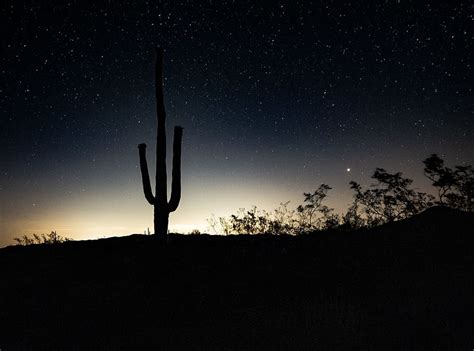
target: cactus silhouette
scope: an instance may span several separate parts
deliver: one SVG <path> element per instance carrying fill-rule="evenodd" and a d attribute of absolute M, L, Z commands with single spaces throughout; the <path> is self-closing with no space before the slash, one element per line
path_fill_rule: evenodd
<path fill-rule="evenodd" d="M 141 171 L 144 194 L 147 201 L 154 206 L 154 233 L 165 241 L 168 230 L 169 214 L 177 209 L 181 196 L 181 148 L 183 127 L 174 126 L 173 155 L 172 185 L 170 201 L 167 200 L 167 181 L 166 158 L 166 139 L 165 122 L 166 116 L 164 104 L 163 89 L 163 49 L 157 48 L 156 52 L 157 54 L 155 72 L 155 91 L 156 97 L 157 119 L 156 168 L 156 176 L 155 197 L 152 193 L 146 157 L 146 144 L 143 143 L 138 145 Z"/>

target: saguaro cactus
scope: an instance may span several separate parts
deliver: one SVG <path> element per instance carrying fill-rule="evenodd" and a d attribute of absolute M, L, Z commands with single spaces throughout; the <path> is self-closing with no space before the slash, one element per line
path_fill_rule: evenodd
<path fill-rule="evenodd" d="M 166 116 L 164 104 L 163 89 L 163 71 L 162 67 L 163 53 L 162 49 L 158 47 L 157 51 L 155 79 L 156 109 L 157 107 L 157 123 L 156 164 L 156 176 L 155 197 L 152 193 L 146 157 L 146 144 L 143 143 L 138 145 L 141 171 L 144 194 L 147 201 L 154 206 L 154 233 L 165 240 L 168 230 L 169 214 L 177 209 L 181 196 L 181 148 L 183 127 L 174 126 L 173 155 L 172 185 L 170 201 L 168 203 L 167 192 L 166 148 L 166 141 L 165 120 Z"/>

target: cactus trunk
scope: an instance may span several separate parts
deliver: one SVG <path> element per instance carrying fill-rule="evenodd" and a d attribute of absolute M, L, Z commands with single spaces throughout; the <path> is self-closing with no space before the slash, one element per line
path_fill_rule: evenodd
<path fill-rule="evenodd" d="M 181 196 L 181 154 L 182 132 L 183 128 L 176 126 L 174 127 L 173 156 L 172 187 L 170 200 L 168 203 L 167 190 L 166 149 L 166 114 L 164 104 L 162 75 L 162 63 L 163 51 L 159 48 L 157 52 L 155 79 L 155 86 L 157 117 L 156 169 L 155 188 L 155 197 L 152 193 L 146 157 L 146 144 L 140 144 L 139 147 L 140 166 L 145 197 L 150 204 L 154 206 L 154 233 L 165 241 L 168 231 L 169 213 L 175 211 L 179 204 Z"/>
<path fill-rule="evenodd" d="M 159 236 L 161 238 L 165 238 L 167 234 L 168 230 L 169 218 L 169 213 L 166 208 L 161 208 L 157 205 L 155 205 L 154 208 L 154 228 L 155 234 Z"/>

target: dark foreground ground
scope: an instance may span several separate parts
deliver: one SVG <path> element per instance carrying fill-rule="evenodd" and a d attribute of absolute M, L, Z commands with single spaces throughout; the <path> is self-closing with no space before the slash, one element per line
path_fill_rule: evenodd
<path fill-rule="evenodd" d="M 171 236 L 169 244 L 161 248 L 152 236 L 135 235 L 128 237 L 68 243 L 56 246 L 9 247 L 0 250 L 0 347 L 2 351 L 25 350 L 143 350 L 147 349 L 228 350 L 472 350 L 474 346 L 474 216 L 442 208 L 434 208 L 414 218 L 373 230 L 353 233 L 327 233 L 296 237 L 243 236 L 220 237 L 204 236 Z"/>

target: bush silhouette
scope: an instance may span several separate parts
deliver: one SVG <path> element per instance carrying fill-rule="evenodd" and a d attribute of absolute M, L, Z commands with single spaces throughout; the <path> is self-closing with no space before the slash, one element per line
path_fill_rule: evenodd
<path fill-rule="evenodd" d="M 282 234 L 292 235 L 313 232 L 319 230 L 331 229 L 337 227 L 340 223 L 340 219 L 333 209 L 323 204 L 323 200 L 327 197 L 327 192 L 332 188 L 325 184 L 321 184 L 313 193 L 304 193 L 304 203 L 300 205 L 294 210 L 289 208 L 289 202 L 281 203 L 279 207 L 270 212 L 263 210 L 259 210 L 255 205 L 249 210 L 242 208 L 228 217 L 218 217 L 212 216 L 208 221 L 210 229 L 216 233 L 231 234 L 271 234 L 275 235 Z"/>
<path fill-rule="evenodd" d="M 336 227 L 339 225 L 340 219 L 338 215 L 334 213 L 334 209 L 322 204 L 327 195 L 328 191 L 332 189 L 328 184 L 322 184 L 312 193 L 304 193 L 305 198 L 303 204 L 297 207 L 299 231 L 301 233 L 324 229 L 331 229 Z"/>
<path fill-rule="evenodd" d="M 70 238 L 60 236 L 56 231 L 51 231 L 51 233 L 38 235 L 39 234 L 32 234 L 32 237 L 25 235 L 22 237 L 17 237 L 13 239 L 19 245 L 25 246 L 37 244 L 55 244 L 62 243 L 73 240 Z"/>
<path fill-rule="evenodd" d="M 369 189 L 363 190 L 360 184 L 354 181 L 350 182 L 351 187 L 354 191 L 354 202 L 351 209 L 352 213 L 353 221 L 357 222 L 360 218 L 364 218 L 367 225 L 371 227 L 385 223 L 403 219 L 410 217 L 433 205 L 433 196 L 410 188 L 413 181 L 411 179 L 403 177 L 401 172 L 391 174 L 382 168 L 377 168 L 372 176 L 373 179 L 377 180 L 377 184 L 371 186 Z M 364 217 L 354 217 L 360 207 Z"/>
<path fill-rule="evenodd" d="M 432 181 L 432 185 L 437 189 L 438 195 L 437 203 L 470 212 L 473 212 L 474 190 L 474 169 L 472 165 L 460 166 L 455 166 L 455 170 L 444 165 L 444 161 L 436 154 L 433 154 L 422 162 L 425 164 L 424 173 L 426 177 Z"/>
<path fill-rule="evenodd" d="M 305 201 L 293 210 L 288 209 L 289 202 L 281 203 L 280 207 L 271 212 L 259 210 L 254 206 L 249 210 L 241 209 L 229 217 L 212 218 L 208 220 L 210 227 L 215 233 L 232 234 L 255 234 L 259 233 L 276 234 L 300 234 L 332 229 L 345 230 L 355 230 L 365 227 L 371 227 L 408 218 L 436 204 L 448 206 L 470 212 L 474 210 L 474 168 L 470 165 L 456 166 L 452 169 L 444 165 L 444 161 L 437 154 L 433 154 L 423 161 L 425 175 L 432 181 L 432 185 L 437 188 L 438 196 L 437 200 L 431 195 L 412 188 L 413 179 L 405 178 L 401 172 L 391 173 L 382 168 L 376 168 L 371 178 L 378 181 L 367 189 L 363 189 L 361 185 L 354 181 L 350 181 L 350 187 L 354 192 L 353 201 L 344 215 L 334 214 L 334 209 L 323 204 L 331 187 L 326 184 L 321 184 L 314 192 L 303 193 Z"/>

